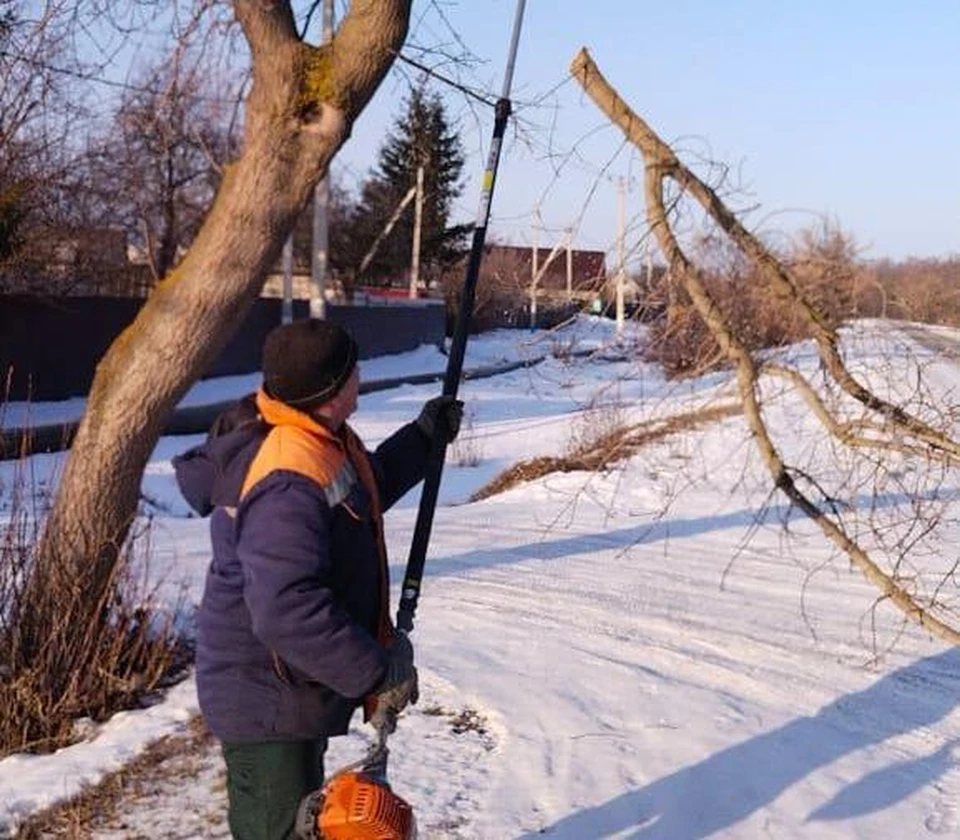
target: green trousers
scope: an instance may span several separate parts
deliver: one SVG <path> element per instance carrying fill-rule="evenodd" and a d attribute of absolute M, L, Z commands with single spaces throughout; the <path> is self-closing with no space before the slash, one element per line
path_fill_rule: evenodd
<path fill-rule="evenodd" d="M 323 779 L 323 758 L 327 743 L 326 738 L 310 741 L 223 743 L 222 748 L 227 768 L 228 819 L 232 837 L 236 840 L 293 840 L 298 807 L 303 797 L 321 786 Z"/>

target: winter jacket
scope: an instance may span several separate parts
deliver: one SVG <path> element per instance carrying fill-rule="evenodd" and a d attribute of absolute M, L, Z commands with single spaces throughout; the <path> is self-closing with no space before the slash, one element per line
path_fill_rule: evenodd
<path fill-rule="evenodd" d="M 213 735 L 227 742 L 303 739 L 343 734 L 356 707 L 384 676 L 386 662 L 382 643 L 389 634 L 388 581 L 381 514 L 422 478 L 430 442 L 414 422 L 404 426 L 370 454 L 348 426 L 336 434 L 309 416 L 272 399 L 261 391 L 256 398 L 262 421 L 247 424 L 182 455 L 173 461 L 181 491 L 199 515 L 211 515 L 210 528 L 213 554 L 198 615 L 196 679 L 201 710 Z"/>

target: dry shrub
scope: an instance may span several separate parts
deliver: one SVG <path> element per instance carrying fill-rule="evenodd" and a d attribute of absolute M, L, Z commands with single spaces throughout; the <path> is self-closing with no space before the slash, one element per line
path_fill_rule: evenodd
<path fill-rule="evenodd" d="M 785 345 L 809 337 L 806 325 L 777 299 L 753 267 L 736 254 L 717 254 L 711 262 L 715 264 L 719 255 L 723 257 L 722 264 L 704 272 L 706 285 L 726 317 L 749 350 L 754 350 Z M 651 324 L 648 342 L 644 351 L 644 359 L 661 364 L 668 376 L 696 376 L 725 364 L 726 360 L 715 338 L 698 313 L 689 297 L 678 281 L 665 275 L 663 282 L 677 284 L 666 296 L 668 302 L 662 316 Z M 723 247 L 715 243 L 707 243 L 706 247 Z"/>
<path fill-rule="evenodd" d="M 459 434 L 451 445 L 451 454 L 453 462 L 459 467 L 477 467 L 483 461 L 483 442 L 477 430 L 478 416 L 478 410 L 476 404 L 470 404 L 465 409 Z"/>
<path fill-rule="evenodd" d="M 845 320 L 857 314 L 856 296 L 859 289 L 859 279 L 864 267 L 858 262 L 858 248 L 852 237 L 831 223 L 825 223 L 820 226 L 800 233 L 784 258 L 792 277 L 805 298 L 835 327 Z"/>
<path fill-rule="evenodd" d="M 810 337 L 809 327 L 793 308 L 775 296 L 765 278 L 726 238 L 711 235 L 702 239 L 695 248 L 694 261 L 703 270 L 706 287 L 727 320 L 748 350 L 754 351 L 786 345 Z M 782 257 L 803 293 L 833 326 L 854 315 L 869 297 L 869 285 L 864 282 L 864 268 L 856 261 L 856 247 L 848 235 L 830 224 L 802 233 Z M 681 286 L 680 279 L 663 275 L 658 295 L 665 303 L 664 314 L 652 324 L 645 357 L 661 364 L 669 376 L 694 376 L 727 364 L 726 357 Z"/>
<path fill-rule="evenodd" d="M 30 816 L 18 826 L 17 840 L 42 840 L 52 837 L 86 840 L 97 835 L 96 829 L 107 827 L 120 812 L 125 801 L 149 796 L 166 784 L 190 784 L 202 768 L 203 759 L 215 741 L 198 716 L 189 721 L 184 734 L 164 736 L 118 770 L 107 774 L 98 782 L 85 788 L 79 795 Z"/>
<path fill-rule="evenodd" d="M 894 318 L 960 327 L 960 258 L 863 262 L 853 238 L 833 224 L 828 223 L 800 233 L 779 257 L 804 295 L 834 328 L 850 318 Z M 704 271 L 707 287 L 733 329 L 751 351 L 785 345 L 809 337 L 807 327 L 789 307 L 769 292 L 767 282 L 726 239 L 706 236 L 695 248 L 694 260 Z M 726 363 L 718 345 L 682 289 L 679 279 L 663 275 L 658 286 L 651 290 L 650 302 L 659 306 L 664 313 L 652 323 L 645 358 L 661 363 L 669 376 L 697 375 Z"/>
<path fill-rule="evenodd" d="M 719 359 L 719 349 L 711 334 L 685 294 L 682 300 L 668 306 L 661 317 L 652 323 L 648 335 L 648 340 L 643 350 L 643 360 L 659 363 L 669 377 L 695 376 L 714 367 Z"/>
<path fill-rule="evenodd" d="M 100 603 L 83 603 L 78 585 L 50 583 L 41 596 L 56 606 L 56 611 L 40 610 L 39 614 L 57 616 L 51 626 L 37 626 L 36 604 L 26 602 L 26 584 L 39 538 L 43 511 L 34 509 L 34 494 L 23 459 L 9 488 L 5 521 L 0 526 L 0 678 L 0 757 L 14 752 L 53 750 L 74 740 L 79 720 L 103 721 L 119 710 L 134 708 L 149 700 L 152 692 L 167 686 L 182 674 L 191 656 L 191 648 L 176 626 L 177 611 L 161 611 L 146 584 L 150 546 L 150 522 L 138 523 L 123 547 L 117 573 Z M 140 579 L 131 571 L 136 567 L 142 570 Z"/>
<path fill-rule="evenodd" d="M 895 263 L 887 260 L 868 263 L 858 260 L 858 250 L 852 238 L 835 227 L 826 225 L 819 229 L 802 233 L 788 258 L 791 272 L 808 298 L 835 323 L 851 317 L 894 318 L 960 327 L 960 258 L 934 259 L 909 259 Z"/>
<path fill-rule="evenodd" d="M 884 312 L 873 311 L 868 314 L 960 327 L 960 258 L 955 257 L 948 259 L 911 259 L 898 263 L 882 261 L 869 266 L 866 271 L 863 285 L 879 298 L 884 308 Z"/>

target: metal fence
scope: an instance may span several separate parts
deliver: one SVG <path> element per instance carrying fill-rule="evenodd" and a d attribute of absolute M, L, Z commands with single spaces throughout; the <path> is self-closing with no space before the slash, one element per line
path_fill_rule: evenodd
<path fill-rule="evenodd" d="M 132 322 L 144 300 L 127 297 L 44 297 L 0 294 L 0 374 L 5 384 L 0 399 L 47 401 L 86 395 L 98 362 L 119 333 Z M 442 304 L 425 305 L 421 300 L 411 304 L 393 303 L 388 306 L 327 305 L 327 317 L 349 329 L 361 346 L 361 358 L 404 352 L 425 344 L 441 344 L 445 333 L 445 310 Z M 209 377 L 256 372 L 260 367 L 262 345 L 267 332 L 281 322 L 282 300 L 261 298 L 255 302 L 242 325 L 205 375 Z M 308 317 L 308 301 L 294 301 L 294 318 Z"/>

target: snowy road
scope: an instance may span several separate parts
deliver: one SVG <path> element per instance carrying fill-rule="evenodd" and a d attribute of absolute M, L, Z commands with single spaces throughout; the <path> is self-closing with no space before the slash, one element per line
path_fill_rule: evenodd
<path fill-rule="evenodd" d="M 590 395 L 606 388 L 627 420 L 676 413 L 723 391 L 721 378 L 671 387 L 643 367 L 581 361 L 464 385 L 465 397 L 478 410 L 469 434 L 482 445 L 479 467 L 450 464 L 444 480 L 414 637 L 424 682 L 421 704 L 403 719 L 392 742 L 391 777 L 398 792 L 415 805 L 424 838 L 471 840 L 762 838 L 915 838 L 960 833 L 960 775 L 953 751 L 960 742 L 960 653 L 930 639 L 877 601 L 877 592 L 826 547 L 818 532 L 769 492 L 769 482 L 738 416 L 655 445 L 601 474 L 554 474 L 478 503 L 462 503 L 484 481 L 519 458 L 559 451 L 596 418 Z M 148 802 L 131 802 L 123 818 L 126 828 L 96 835 L 105 838 L 148 836 L 160 824 L 168 837 L 224 836 L 216 753 L 185 796 L 175 789 Z M 771 400 L 768 412 L 791 456 L 812 458 L 852 510 L 869 503 L 896 514 L 909 504 L 902 464 L 899 491 L 870 498 L 825 461 L 833 452 L 799 399 L 787 393 Z M 173 501 L 158 533 L 159 567 L 196 597 L 207 555 L 205 523 L 179 518 Z M 368 440 L 379 439 L 431 391 L 424 386 L 363 399 L 357 425 Z M 941 475 L 940 529 L 925 562 L 950 565 L 958 542 L 956 474 Z M 851 362 L 882 377 L 891 371 L 890 334 L 866 330 L 850 346 Z M 394 580 L 398 580 L 417 513 L 414 492 L 387 516 Z M 166 459 L 175 446 L 165 441 L 145 482 L 155 496 L 173 498 Z M 360 727 L 330 749 L 329 769 L 360 757 L 367 736 Z M 949 395 L 959 379 L 953 363 L 922 359 L 931 383 Z M 187 711 L 193 708 L 189 684 L 176 701 Z M 800 365 L 816 366 L 806 347 L 797 349 Z"/>

